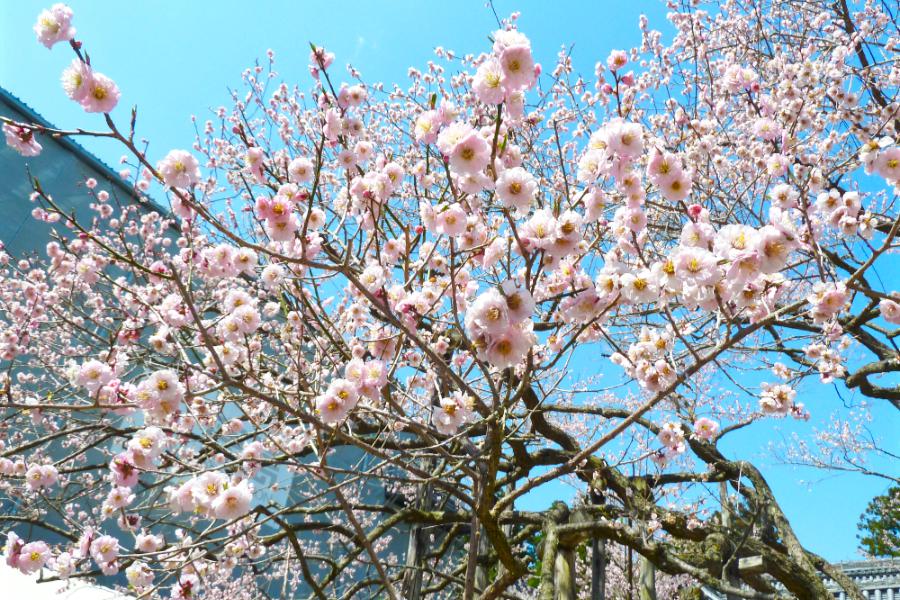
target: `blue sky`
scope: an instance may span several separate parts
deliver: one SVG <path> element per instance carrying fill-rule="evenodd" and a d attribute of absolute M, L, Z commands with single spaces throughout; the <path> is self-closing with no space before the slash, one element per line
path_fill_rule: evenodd
<path fill-rule="evenodd" d="M 204 121 L 213 109 L 228 102 L 228 87 L 241 87 L 240 72 L 273 48 L 281 79 L 307 88 L 311 81 L 306 68 L 310 40 L 336 53 L 338 66 L 350 62 L 362 72 L 365 81 L 405 82 L 407 66 L 423 67 L 437 44 L 464 54 L 489 49 L 488 35 L 497 27 L 494 15 L 483 2 L 430 2 L 411 0 L 325 2 L 273 1 L 252 4 L 245 1 L 189 2 L 170 0 L 125 3 L 111 0 L 71 0 L 79 39 L 84 41 L 96 69 L 115 79 L 123 94 L 115 116 L 123 123 L 132 104 L 139 105 L 138 134 L 151 140 L 151 156 L 161 155 L 171 148 L 189 147 L 194 138 L 191 114 Z M 652 0 L 573 2 L 563 9 L 555 2 L 498 0 L 494 5 L 500 17 L 521 10 L 520 28 L 531 37 L 537 60 L 551 66 L 561 45 L 573 46 L 575 70 L 590 76 L 596 60 L 604 60 L 612 48 L 628 48 L 639 42 L 638 16 L 646 13 L 653 28 L 668 32 L 663 3 Z M 885 482 L 851 475 L 828 476 L 824 473 L 774 465 L 764 458 L 766 475 L 804 543 L 830 560 L 852 559 L 856 551 L 856 521 L 870 498 L 886 489 Z M 61 128 L 78 127 L 103 129 L 102 116 L 88 115 L 63 95 L 58 77 L 73 56 L 62 44 L 50 52 L 36 42 L 31 28 L 39 11 L 51 2 L 20 1 L 0 3 L 0 84 Z M 741 435 L 728 449 L 745 458 L 758 459 L 767 455 L 761 440 L 778 439 L 795 431 L 805 435 L 826 422 L 830 413 L 841 408 L 841 400 L 832 387 L 805 386 L 799 394 L 815 416 L 810 424 L 785 421 L 764 423 Z M 885 439 L 889 450 L 899 453 L 897 410 L 876 402 L 874 430 Z M 84 145 L 114 167 L 122 151 L 104 140 L 84 140 Z M 530 507 L 546 506 L 553 499 L 549 494 L 527 499 Z M 572 492 L 561 486 L 552 492 L 568 498 Z M 591 365 L 587 362 L 576 365 L 574 371 L 586 372 Z"/>

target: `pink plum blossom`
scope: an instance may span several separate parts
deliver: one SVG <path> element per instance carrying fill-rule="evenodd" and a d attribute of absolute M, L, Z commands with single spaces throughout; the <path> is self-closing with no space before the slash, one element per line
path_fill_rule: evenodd
<path fill-rule="evenodd" d="M 70 24 L 74 13 L 66 4 L 56 3 L 50 9 L 44 10 L 39 14 L 34 28 L 38 41 L 49 49 L 58 42 L 72 40 L 77 30 Z"/>
<path fill-rule="evenodd" d="M 85 89 L 83 96 L 81 96 L 80 103 L 86 112 L 93 113 L 110 113 L 118 103 L 120 96 L 119 90 L 115 83 L 109 78 L 101 73 L 92 72 L 89 79 L 84 83 Z"/>
<path fill-rule="evenodd" d="M 450 164 L 452 169 L 459 173 L 464 174 L 476 173 L 480 171 L 487 165 L 490 158 L 490 149 L 487 142 L 479 135 L 475 132 L 471 132 L 456 143 L 453 148 L 450 154 Z"/>
<path fill-rule="evenodd" d="M 199 165 L 196 159 L 188 152 L 184 150 L 171 150 L 162 161 L 157 164 L 157 168 L 161 175 L 166 186 L 170 187 L 187 188 L 192 186 L 199 182 L 200 178 L 200 174 Z"/>
<path fill-rule="evenodd" d="M 693 428 L 693 436 L 699 439 L 707 441 L 711 441 L 719 431 L 719 424 L 715 421 L 706 417 L 701 417 L 694 421 Z"/>
<path fill-rule="evenodd" d="M 231 485 L 215 498 L 212 504 L 212 509 L 216 518 L 229 520 L 241 517 L 249 512 L 252 499 L 252 493 L 246 481 L 245 480 L 233 485 Z"/>
<path fill-rule="evenodd" d="M 36 141 L 34 129 L 8 123 L 3 123 L 2 128 L 7 145 L 23 156 L 30 157 L 36 156 L 40 154 L 42 150 L 42 145 Z"/>
<path fill-rule="evenodd" d="M 24 544 L 21 548 L 17 562 L 17 566 L 20 571 L 25 574 L 30 574 L 38 571 L 47 563 L 51 556 L 49 547 L 44 541 L 37 541 Z"/>

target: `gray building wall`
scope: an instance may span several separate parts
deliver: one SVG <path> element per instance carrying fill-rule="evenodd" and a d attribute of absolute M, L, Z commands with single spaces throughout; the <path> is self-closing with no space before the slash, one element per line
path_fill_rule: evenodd
<path fill-rule="evenodd" d="M 44 148 L 37 157 L 24 157 L 0 140 L 0 241 L 13 259 L 30 255 L 45 257 L 45 246 L 51 239 L 50 233 L 54 228 L 65 232 L 65 225 L 62 221 L 50 224 L 34 219 L 31 213 L 41 203 L 28 200 L 33 190 L 30 178 L 37 178 L 43 190 L 66 214 L 73 214 L 81 224 L 90 223 L 96 213 L 88 207 L 93 201 L 84 184 L 89 177 L 99 182 L 94 191 L 105 190 L 111 194 L 111 203 L 124 205 L 136 203 L 165 215 L 169 211 L 140 195 L 112 169 L 70 138 L 56 138 L 39 134 L 37 140 Z M 293 503 L 303 506 L 303 496 L 325 490 L 309 482 L 308 478 L 299 476 L 295 480 L 284 468 L 268 467 L 253 479 L 257 489 L 256 500 L 261 502 L 272 501 L 285 506 Z M 8 91 L 0 87 L 0 115 L 18 122 L 35 123 L 52 128 L 56 128 Z M 364 504 L 389 505 L 391 501 L 380 482 L 365 481 L 360 499 Z M 392 534 L 392 541 L 384 551 L 402 563 L 408 542 L 409 528 L 401 525 Z M 351 448 L 340 448 L 331 459 L 332 464 L 347 468 L 366 460 L 360 450 Z M 4 513 L 13 514 L 16 508 L 0 496 L 0 524 Z M 316 541 L 320 534 L 312 532 L 300 532 L 297 537 L 308 542 Z M 376 577 L 375 569 L 371 567 L 358 571 L 357 577 Z M 346 552 L 322 544 L 323 551 L 340 555 Z M 312 571 L 321 576 L 326 570 L 312 560 Z M 298 591 L 302 598 L 312 591 L 304 582 Z M 304 521 L 301 515 L 290 515 L 284 520 L 295 523 Z M 275 533 L 278 529 L 270 526 L 263 529 L 266 534 Z M 280 589 L 266 590 L 274 597 L 279 597 Z M 112 528 L 108 531 L 124 539 L 123 533 Z M 110 583 L 122 583 L 121 577 L 106 580 Z M 281 489 L 273 490 L 271 484 L 278 481 Z M 53 541 L 46 533 L 42 531 L 42 539 Z M 318 516 L 315 520 L 327 522 L 328 517 Z M 363 592 L 358 598 L 370 597 Z"/>
<path fill-rule="evenodd" d="M 89 207 L 91 200 L 84 185 L 85 179 L 94 178 L 99 182 L 95 191 L 106 190 L 111 194 L 111 201 L 123 204 L 137 203 L 166 215 L 168 211 L 137 195 L 128 183 L 122 180 L 118 173 L 103 163 L 70 138 L 55 138 L 45 135 L 38 135 L 37 140 L 43 147 L 41 154 L 35 157 L 24 157 L 0 140 L 0 239 L 13 257 L 36 251 L 42 254 L 52 227 L 63 228 L 63 223 L 49 224 L 40 222 L 31 216 L 31 212 L 38 204 L 28 200 L 32 190 L 30 176 L 38 179 L 43 189 L 66 212 L 73 212 L 78 219 L 91 219 L 93 214 Z M 53 126 L 23 102 L 0 87 L 0 115 L 19 122 L 36 123 L 49 127 Z"/>

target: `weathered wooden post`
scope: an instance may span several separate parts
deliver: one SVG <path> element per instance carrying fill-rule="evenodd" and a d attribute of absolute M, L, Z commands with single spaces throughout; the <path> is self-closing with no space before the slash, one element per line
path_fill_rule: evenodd
<path fill-rule="evenodd" d="M 544 529 L 544 535 L 538 552 L 541 556 L 542 568 L 541 579 L 538 596 L 539 600 L 575 600 L 574 571 L 574 551 L 563 546 L 560 542 L 557 529 L 561 525 L 567 523 L 569 519 L 569 510 L 566 504 L 558 501 L 554 503 L 547 513 Z"/>
<path fill-rule="evenodd" d="M 560 546 L 556 554 L 553 567 L 554 571 L 554 575 L 555 591 L 554 600 L 576 600 L 575 569 L 575 552 L 574 548 L 564 546 Z"/>
<path fill-rule="evenodd" d="M 655 567 L 651 561 L 643 556 L 640 556 L 639 563 L 638 588 L 638 592 L 640 600 L 656 600 L 657 598 L 655 583 Z"/>
<path fill-rule="evenodd" d="M 606 547 L 605 540 L 601 540 L 597 535 L 593 535 L 591 542 L 591 600 L 605 600 L 606 564 Z M 598 506 L 602 505 L 605 500 L 602 494 L 592 489 L 590 492 L 590 499 L 592 504 Z"/>

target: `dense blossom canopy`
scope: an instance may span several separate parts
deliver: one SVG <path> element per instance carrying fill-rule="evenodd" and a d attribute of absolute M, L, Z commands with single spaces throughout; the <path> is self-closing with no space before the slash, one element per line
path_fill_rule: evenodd
<path fill-rule="evenodd" d="M 900 371 L 897 349 L 900 297 L 895 293 L 900 163 L 896 14 L 873 0 L 859 5 L 756 1 L 702 5 L 671 2 L 672 44 L 641 18 L 639 44 L 598 61 L 592 78 L 575 74 L 569 54 L 537 57 L 514 15 L 501 24 L 482 53 L 461 57 L 438 47 L 436 61 L 409 70 L 408 86 L 367 83 L 353 68 L 341 75 L 330 52 L 313 44 L 309 58 L 312 90 L 279 82 L 273 60 L 244 72 L 245 90 L 203 124 L 191 149 L 139 145 L 119 103 L 120 91 L 74 38 L 73 11 L 60 3 L 40 14 L 34 32 L 45 47 L 67 41 L 76 58 L 62 75 L 63 92 L 89 112 L 103 113 L 107 129 L 65 131 L 3 119 L 6 143 L 26 157 L 39 155 L 43 136 L 96 136 L 116 139 L 124 149 L 121 175 L 137 195 L 168 199 L 157 212 L 90 179 L 79 184 L 94 217 L 74 220 L 37 178 L 32 181 L 33 218 L 51 224 L 53 236 L 39 255 L 11 256 L 1 250 L 0 305 L 0 491 L 16 516 L 7 516 L 6 563 L 27 574 L 51 566 L 54 579 L 123 574 L 134 593 L 174 598 L 309 594 L 313 598 L 575 598 L 568 577 L 590 577 L 587 561 L 568 576 L 564 565 L 580 547 L 610 547 L 609 586 L 619 585 L 634 555 L 667 574 L 670 593 L 694 580 L 744 597 L 771 598 L 781 585 L 800 598 L 824 598 L 821 573 L 836 579 L 853 599 L 862 597 L 850 581 L 801 544 L 758 468 L 718 447 L 724 437 L 770 418 L 807 419 L 815 409 L 797 391 L 838 382 L 874 400 L 900 406 L 900 391 L 882 376 Z M 865 454 L 880 451 L 847 410 L 830 431 L 791 444 L 791 461 L 862 471 Z M 561 480 L 577 484 L 577 500 L 542 513 L 517 510 L 517 499 Z M 736 569 L 744 557 L 763 557 L 769 579 Z M 372 488 L 389 494 L 392 502 L 373 501 Z"/>

